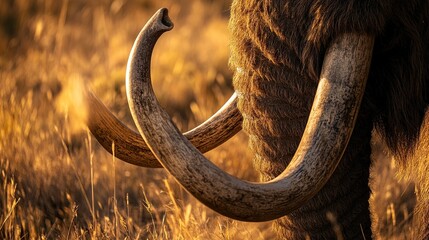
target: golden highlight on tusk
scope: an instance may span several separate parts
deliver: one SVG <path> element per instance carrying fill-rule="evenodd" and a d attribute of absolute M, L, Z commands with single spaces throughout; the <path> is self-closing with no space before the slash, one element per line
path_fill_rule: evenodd
<path fill-rule="evenodd" d="M 299 146 L 289 166 L 274 180 L 263 183 L 254 183 L 240 180 L 224 172 L 209 161 L 180 133 L 168 115 L 159 105 L 154 95 L 150 80 L 150 71 L 142 71 L 142 65 L 147 65 L 150 60 L 142 60 L 140 56 L 150 55 L 152 48 L 142 41 L 142 35 L 151 34 L 158 36 L 164 31 L 160 29 L 143 29 L 133 46 L 128 63 L 126 82 L 128 100 L 133 118 L 141 134 L 151 150 L 164 167 L 170 172 L 185 189 L 210 208 L 224 215 L 235 219 L 247 221 L 268 221 L 285 215 L 299 207 L 316 194 L 329 179 L 340 161 L 352 133 L 358 113 L 365 87 L 371 59 L 374 37 L 355 34 L 344 34 L 333 41 L 326 53 L 318 87 L 308 122 Z"/>
<path fill-rule="evenodd" d="M 112 143 L 115 142 L 115 156 L 120 159 L 128 163 L 144 167 L 157 168 L 161 168 L 162 166 L 149 149 L 139 133 L 134 131 L 126 126 L 110 112 L 108 108 L 89 90 L 86 90 L 85 96 L 89 111 L 87 119 L 87 126 L 98 141 L 108 152 L 112 153 Z M 205 122 L 193 129 L 183 134 L 197 149 L 203 152 L 209 151 L 223 143 L 233 136 L 241 130 L 242 117 L 237 108 L 237 97 L 234 93 L 224 106 Z M 170 30 L 173 26 L 167 15 L 162 12 L 167 10 L 161 10 L 148 22 L 147 26 L 164 31 Z M 142 41 L 149 44 L 149 42 L 155 43 L 158 37 L 150 34 Z M 150 69 L 150 60 L 140 67 Z"/>

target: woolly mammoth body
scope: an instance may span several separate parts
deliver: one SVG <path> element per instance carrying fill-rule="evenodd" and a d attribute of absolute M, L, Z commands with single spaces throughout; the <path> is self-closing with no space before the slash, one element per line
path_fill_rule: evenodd
<path fill-rule="evenodd" d="M 404 156 L 410 151 L 419 132 L 428 99 L 427 93 L 429 76 L 428 71 L 428 1 L 418 1 L 402 6 L 394 6 L 388 1 L 305 1 L 236 1 L 232 9 L 233 52 L 232 63 L 241 70 L 235 75 L 234 84 L 239 96 L 238 106 L 244 117 L 243 128 L 250 136 L 250 147 L 255 151 L 255 160 L 265 179 L 271 179 L 278 175 L 287 166 L 297 147 L 304 130 L 312 104 L 318 81 L 325 50 L 332 38 L 342 33 L 353 32 L 374 34 L 376 38 L 370 74 L 368 80 L 366 93 L 355 128 L 360 130 L 354 132 L 343 158 L 335 173 L 321 191 L 305 205 L 286 218 L 278 221 L 287 236 L 301 238 L 308 234 L 312 236 L 332 236 L 332 224 L 325 215 L 329 212 L 334 215 L 340 224 L 347 239 L 360 236 L 363 229 L 365 236 L 370 236 L 370 221 L 368 201 L 370 192 L 368 185 L 370 158 L 370 142 L 371 132 L 374 123 L 379 127 L 394 153 Z M 309 219 L 314 214 L 313 224 L 309 224 Z"/>
<path fill-rule="evenodd" d="M 256 1 L 234 0 L 231 10 L 232 51 L 231 64 L 235 70 L 234 83 L 238 101 L 234 99 L 213 118 L 185 135 L 191 143 L 186 141 L 159 107 L 151 89 L 149 68 L 151 51 L 158 37 L 173 27 L 164 9 L 158 12 L 141 32 L 130 55 L 127 73 L 127 94 L 132 114 L 143 140 L 140 136 L 125 127 L 89 92 L 90 107 L 96 110 L 90 113 L 88 125 L 101 144 L 109 151 L 113 140 L 117 148 L 117 156 L 131 163 L 148 167 L 165 167 L 190 192 L 208 206 L 229 217 L 251 221 L 264 221 L 279 218 L 276 222 L 282 236 L 289 239 L 318 238 L 327 239 L 343 236 L 347 239 L 372 237 L 368 199 L 371 193 L 368 185 L 371 151 L 370 141 L 373 128 L 378 129 L 392 152 L 412 175 L 417 176 L 419 233 L 421 238 L 427 238 L 429 233 L 429 178 L 426 163 L 428 156 L 429 113 L 424 123 L 426 108 L 429 102 L 429 1 L 417 0 L 398 6 L 389 0 L 369 1 L 363 0 L 343 1 Z M 211 165 L 191 144 L 204 151 L 214 148 L 240 130 L 241 120 L 243 129 L 249 134 L 250 146 L 254 153 L 254 160 L 265 184 L 249 183 L 238 180 Z M 236 103 L 240 112 L 235 109 Z"/>

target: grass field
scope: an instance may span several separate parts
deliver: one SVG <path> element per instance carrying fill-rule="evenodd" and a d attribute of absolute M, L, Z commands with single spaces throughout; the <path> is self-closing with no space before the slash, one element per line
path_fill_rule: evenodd
<path fill-rule="evenodd" d="M 90 86 L 108 107 L 122 120 L 134 128 L 126 101 L 124 81 L 126 60 L 135 37 L 148 18 L 160 7 L 168 7 L 176 28 L 161 38 L 153 57 L 153 81 L 158 98 L 182 130 L 192 128 L 206 119 L 228 99 L 233 90 L 231 84 L 232 73 L 228 67 L 228 37 L 227 25 L 230 0 L 187 1 L 183 0 L 107 0 L 103 1 L 67 0 L 7 0 L 0 2 L 0 185 L 0 239 L 239 239 L 272 239 L 276 236 L 269 223 L 244 223 L 224 218 L 205 207 L 179 187 L 171 176 L 161 169 L 144 169 L 121 162 L 110 155 L 95 141 L 82 122 L 86 111 L 80 88 Z M 370 202 L 377 223 L 373 226 L 382 239 L 404 239 L 411 230 L 410 221 L 414 204 L 413 184 L 395 179 L 396 164 L 379 150 L 374 156 L 376 162 L 372 170 L 373 195 Z M 205 154 L 218 166 L 239 178 L 256 181 L 258 177 L 253 168 L 245 134 L 241 133 L 217 149 Z M 382 148 L 375 144 L 376 149 Z"/>

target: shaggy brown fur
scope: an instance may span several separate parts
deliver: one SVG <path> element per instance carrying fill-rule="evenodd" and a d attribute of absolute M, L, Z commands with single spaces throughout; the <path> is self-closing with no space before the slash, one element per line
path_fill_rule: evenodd
<path fill-rule="evenodd" d="M 415 150 L 409 157 L 407 160 L 408 162 L 403 167 L 404 176 L 413 180 L 417 183 L 416 193 L 417 197 L 417 203 L 414 211 L 415 213 L 414 221 L 415 231 L 418 236 L 413 236 L 417 239 L 429 239 L 429 166 L 428 162 L 429 158 L 429 110 L 427 110 Z"/>
<path fill-rule="evenodd" d="M 290 161 L 302 135 L 314 96 L 325 51 L 331 40 L 342 33 L 353 32 L 375 34 L 376 40 L 372 64 L 366 92 L 355 131 L 341 163 L 331 179 L 318 195 L 301 208 L 277 222 L 283 237 L 301 239 L 309 236 L 313 238 L 331 238 L 343 235 L 346 239 L 371 237 L 368 203 L 369 194 L 368 179 L 370 160 L 370 138 L 373 125 L 379 129 L 392 152 L 398 155 L 403 161 L 412 154 L 429 100 L 429 0 L 413 0 L 400 4 L 392 0 L 297 0 L 235 0 L 232 4 L 230 26 L 233 35 L 231 65 L 236 70 L 234 85 L 239 95 L 239 108 L 244 117 L 243 128 L 250 136 L 250 146 L 255 154 L 255 166 L 261 171 L 263 179 L 270 179 L 278 175 Z M 428 182 L 428 175 L 420 180 Z M 423 162 L 427 158 L 416 161 Z"/>

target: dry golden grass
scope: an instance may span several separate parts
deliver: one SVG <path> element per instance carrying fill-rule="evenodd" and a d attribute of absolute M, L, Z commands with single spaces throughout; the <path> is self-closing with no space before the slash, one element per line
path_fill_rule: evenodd
<path fill-rule="evenodd" d="M 153 71 L 154 87 L 162 105 L 166 107 L 181 129 L 186 130 L 203 121 L 218 109 L 231 93 L 231 73 L 228 68 L 228 35 L 227 26 L 229 1 L 119 0 L 100 1 L 96 4 L 85 0 L 62 1 L 50 0 L 15 0 L 0 2 L 0 171 L 0 239 L 7 239 L 257 239 L 271 239 L 275 237 L 269 223 L 242 223 L 220 216 L 202 205 L 189 195 L 164 171 L 135 167 L 115 159 L 104 151 L 81 124 L 86 111 L 81 101 L 79 87 L 90 85 L 107 106 L 122 120 L 133 126 L 126 102 L 124 82 L 125 67 L 129 51 L 136 35 L 149 17 L 160 7 L 168 7 L 176 28 L 161 38 L 153 57 Z M 379 160 L 373 171 L 373 188 L 372 206 L 375 218 L 380 219 L 375 227 L 384 239 L 406 239 L 413 205 L 412 185 L 394 179 L 395 167 L 388 158 L 376 156 Z M 224 145 L 206 155 L 224 170 L 243 179 L 257 180 L 257 174 L 253 169 L 245 135 L 239 134 Z"/>

